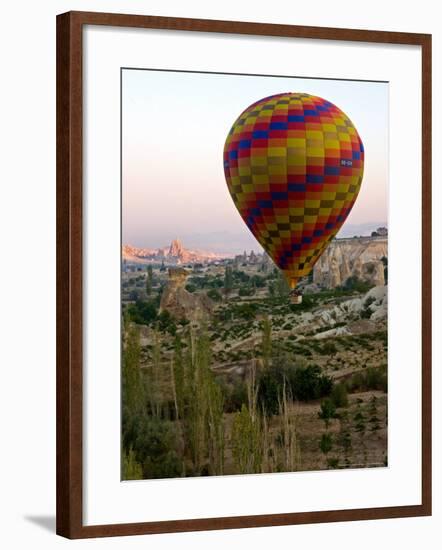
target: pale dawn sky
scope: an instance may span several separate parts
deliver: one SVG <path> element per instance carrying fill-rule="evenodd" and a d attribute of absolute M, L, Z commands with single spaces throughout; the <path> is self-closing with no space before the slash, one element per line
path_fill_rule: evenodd
<path fill-rule="evenodd" d="M 246 249 L 261 250 L 260 246 L 244 224 L 230 197 L 224 177 L 222 152 L 227 134 L 239 114 L 252 103 L 266 96 L 286 92 L 303 92 L 323 97 L 340 107 L 353 121 L 364 144 L 365 152 L 364 178 L 359 196 L 339 236 L 366 234 L 379 225 L 388 223 L 388 83 L 235 75 L 187 73 L 181 72 L 124 69 L 122 74 L 122 202 L 123 244 L 153 248 L 168 245 L 173 238 L 180 238 L 186 247 L 225 253 L 238 253 Z"/>

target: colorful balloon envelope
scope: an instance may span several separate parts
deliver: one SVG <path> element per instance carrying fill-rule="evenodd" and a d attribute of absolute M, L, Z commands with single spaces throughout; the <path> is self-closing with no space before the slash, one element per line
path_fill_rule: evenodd
<path fill-rule="evenodd" d="M 355 127 L 347 115 L 332 103 L 322 98 L 304 93 L 281 93 L 257 101 L 244 110 L 234 123 L 226 139 L 224 150 L 224 171 L 229 191 L 240 214 L 250 230 L 275 263 L 284 273 L 293 290 L 300 278 L 307 276 L 320 256 L 346 220 L 357 198 L 363 177 L 364 147 Z"/>

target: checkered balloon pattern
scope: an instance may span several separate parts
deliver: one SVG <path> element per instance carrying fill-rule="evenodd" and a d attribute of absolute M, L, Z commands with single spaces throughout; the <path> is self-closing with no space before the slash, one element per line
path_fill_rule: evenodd
<path fill-rule="evenodd" d="M 238 210 L 251 232 L 285 275 L 293 289 L 300 277 L 307 276 L 322 253 L 344 223 L 353 206 L 359 192 L 363 176 L 364 148 L 355 126 L 343 111 L 327 100 L 304 93 L 283 93 L 261 99 L 248 107 L 237 119 L 229 132 L 224 149 L 224 171 L 229 191 Z"/>

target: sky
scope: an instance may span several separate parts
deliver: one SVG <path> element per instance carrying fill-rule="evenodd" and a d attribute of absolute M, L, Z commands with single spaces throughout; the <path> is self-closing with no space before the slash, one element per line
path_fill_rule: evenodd
<path fill-rule="evenodd" d="M 158 249 L 178 237 L 186 248 L 205 250 L 228 254 L 262 249 L 242 220 L 229 194 L 224 176 L 222 152 L 227 134 L 239 114 L 252 103 L 269 95 L 286 92 L 305 92 L 325 98 L 338 106 L 350 117 L 363 141 L 365 150 L 364 176 L 359 196 L 338 237 L 366 234 L 380 225 L 386 225 L 388 217 L 388 83 L 281 77 L 193 73 L 136 69 L 122 69 L 122 244 Z"/>

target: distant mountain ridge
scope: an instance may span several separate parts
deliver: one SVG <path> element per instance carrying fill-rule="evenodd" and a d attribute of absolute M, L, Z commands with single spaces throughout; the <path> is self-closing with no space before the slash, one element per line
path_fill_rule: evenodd
<path fill-rule="evenodd" d="M 141 248 L 128 245 L 123 245 L 122 250 L 122 256 L 124 261 L 136 263 L 148 263 L 163 262 L 176 265 L 190 263 L 207 262 L 221 260 L 232 256 L 229 255 L 197 250 L 192 250 L 185 248 L 179 239 L 174 239 L 169 246 L 161 247 L 157 249 L 151 248 Z"/>

